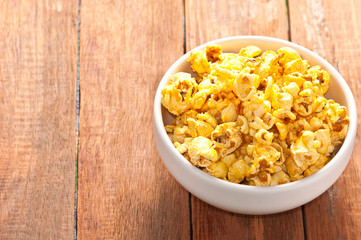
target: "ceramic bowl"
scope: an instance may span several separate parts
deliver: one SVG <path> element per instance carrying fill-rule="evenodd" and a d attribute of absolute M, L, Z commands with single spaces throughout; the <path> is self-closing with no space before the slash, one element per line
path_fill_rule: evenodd
<path fill-rule="evenodd" d="M 238 53 L 240 49 L 248 45 L 258 46 L 262 51 L 269 50 L 275 51 L 281 47 L 287 46 L 296 49 L 303 59 L 307 60 L 313 65 L 319 65 L 331 74 L 330 86 L 326 96 L 347 107 L 350 121 L 349 129 L 345 140 L 338 152 L 328 164 L 315 174 L 300 180 L 282 185 L 266 187 L 251 186 L 227 182 L 207 174 L 194 166 L 177 151 L 168 137 L 164 127 L 174 119 L 161 104 L 161 90 L 175 73 L 182 71 L 192 73 L 190 63 L 186 63 L 191 52 L 186 53 L 175 62 L 164 75 L 157 89 L 154 102 L 154 136 L 157 148 L 161 158 L 168 170 L 181 185 L 187 190 L 200 199 L 216 207 L 232 212 L 246 214 L 270 214 L 289 210 L 307 203 L 325 192 L 340 176 L 349 162 L 354 145 L 357 126 L 357 113 L 355 101 L 351 91 L 346 82 L 336 69 L 325 60 L 315 53 L 303 47 L 288 41 L 268 37 L 256 36 L 240 36 L 220 39 L 202 45 L 192 50 L 200 50 L 211 44 L 217 44 L 222 46 L 223 52 L 231 52 Z"/>

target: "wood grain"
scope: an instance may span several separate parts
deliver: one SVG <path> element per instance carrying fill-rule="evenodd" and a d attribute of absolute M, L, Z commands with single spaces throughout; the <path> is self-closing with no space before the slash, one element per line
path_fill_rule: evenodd
<path fill-rule="evenodd" d="M 290 1 L 291 31 L 293 41 L 305 46 L 319 54 L 336 67 L 348 83 L 357 102 L 361 102 L 361 74 L 359 70 L 361 59 L 361 23 L 358 18 L 357 12 L 361 7 L 361 2 L 356 0 L 346 1 L 339 0 L 331 1 L 318 1 Z M 360 171 L 361 167 L 361 143 L 360 139 L 361 129 L 357 130 L 356 143 L 352 157 L 346 169 L 337 182 L 325 193 L 315 200 L 305 206 L 304 218 L 305 216 L 307 239 L 361 239 L 361 175 Z M 360 127 L 361 112 L 361 108 L 359 104 L 358 109 L 358 122 Z"/>
<path fill-rule="evenodd" d="M 195 0 L 185 0 L 186 45 L 188 51 L 195 47 L 206 42 L 220 38 L 241 35 L 260 35 L 284 39 L 288 40 L 287 21 L 287 11 L 285 1 L 281 0 L 261 0 L 257 1 L 249 0 L 245 0 L 241 1 L 237 0 L 224 1 L 218 0 L 207 1 Z"/>
<path fill-rule="evenodd" d="M 207 1 L 187 0 L 185 5 L 186 9 L 186 46 L 188 51 L 200 44 L 219 38 L 237 35 L 262 35 L 276 37 L 284 39 L 288 39 L 287 22 L 287 14 L 285 1 L 219 1 Z M 193 239 L 200 239 L 303 239 L 303 231 L 302 212 L 300 208 L 284 213 L 265 216 L 248 216 L 226 212 L 215 208 L 192 196 L 192 217 Z"/>
<path fill-rule="evenodd" d="M 302 216 L 301 208 L 294 209 L 283 213 L 261 216 L 242 215 L 224 211 L 216 208 L 205 203 L 192 195 L 192 213 L 193 239 L 291 239 L 304 239 Z"/>
<path fill-rule="evenodd" d="M 153 102 L 156 88 L 167 68 L 179 57 L 183 54 L 183 29 L 182 25 L 183 5 L 181 0 L 156 1 L 143 0 L 135 2 L 127 1 L 82 1 L 81 12 L 80 57 L 80 88 L 81 94 L 80 105 L 79 146 L 78 239 L 186 239 L 190 238 L 189 221 L 188 194 L 170 175 L 162 163 L 157 152 L 153 138 L 152 125 Z"/>
<path fill-rule="evenodd" d="M 60 1 L 56 2 L 23 0 L 24 1 L 1 1 L 0 14 L 0 156 L 0 239 L 72 239 L 74 235 L 74 223 L 75 139 L 76 56 L 77 34 L 75 21 L 77 17 L 77 1 Z"/>

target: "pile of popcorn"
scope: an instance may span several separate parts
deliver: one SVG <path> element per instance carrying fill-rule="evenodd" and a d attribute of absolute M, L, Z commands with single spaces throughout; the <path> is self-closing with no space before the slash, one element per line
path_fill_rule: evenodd
<path fill-rule="evenodd" d="M 302 59 L 296 50 L 285 46 L 275 51 L 266 51 L 262 53 L 261 49 L 255 46 L 248 46 L 240 50 L 239 54 L 223 53 L 221 46 L 213 45 L 203 50 L 191 52 L 188 60 L 196 76 L 182 72 L 174 74 L 167 86 L 162 89 L 162 104 L 171 113 L 175 115 L 175 120 L 165 127 L 169 137 L 179 152 L 195 166 L 213 176 L 230 182 L 261 186 L 279 185 L 304 178 L 318 171 L 333 157 L 335 148 L 341 145 L 347 133 L 349 121 L 346 107 L 324 97 L 328 89 L 330 78 L 329 74 L 319 66 L 310 66 L 309 62 Z"/>

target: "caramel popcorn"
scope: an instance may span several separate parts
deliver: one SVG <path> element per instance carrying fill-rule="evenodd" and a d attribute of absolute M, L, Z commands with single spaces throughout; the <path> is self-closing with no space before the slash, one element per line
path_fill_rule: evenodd
<path fill-rule="evenodd" d="M 178 151 L 194 165 L 213 176 L 230 182 L 261 186 L 279 185 L 304 178 L 318 171 L 333 157 L 335 147 L 340 146 L 346 136 L 349 123 L 346 107 L 342 106 L 331 99 L 326 99 L 324 95 L 328 89 L 330 78 L 329 74 L 319 66 L 311 66 L 307 60 L 303 60 L 297 51 L 288 47 L 279 48 L 277 52 L 271 51 L 262 52 L 257 46 L 249 46 L 240 50 L 239 54 L 223 53 L 220 46 L 214 44 L 201 51 L 192 51 L 188 60 L 196 76 L 181 72 L 174 74 L 167 86 L 162 91 L 162 104 L 175 116 L 175 120 L 165 127 L 169 137 Z"/>

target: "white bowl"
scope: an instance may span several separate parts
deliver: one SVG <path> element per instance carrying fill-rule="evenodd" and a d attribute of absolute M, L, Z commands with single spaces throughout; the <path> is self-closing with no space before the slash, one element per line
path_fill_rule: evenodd
<path fill-rule="evenodd" d="M 354 145 L 357 127 L 357 113 L 355 101 L 348 85 L 335 68 L 317 54 L 301 46 L 287 41 L 274 38 L 257 36 L 239 36 L 220 39 L 202 45 L 192 50 L 200 50 L 211 44 L 217 44 L 222 46 L 223 52 L 231 52 L 238 53 L 241 48 L 250 45 L 255 45 L 264 50 L 276 50 L 281 47 L 287 46 L 296 49 L 303 59 L 310 61 L 311 65 L 319 65 L 329 73 L 331 78 L 329 90 L 326 96 L 347 107 L 350 121 L 348 133 L 342 147 L 330 162 L 315 174 L 300 180 L 282 185 L 267 187 L 250 186 L 227 182 L 211 176 L 194 166 L 177 151 L 168 137 L 164 127 L 171 122 L 172 117 L 161 104 L 161 90 L 167 83 L 172 75 L 181 71 L 191 73 L 190 64 L 186 62 L 191 52 L 186 53 L 173 64 L 165 74 L 159 85 L 155 96 L 154 107 L 154 135 L 157 148 L 162 160 L 170 172 L 183 187 L 200 199 L 214 206 L 228 211 L 245 214 L 268 214 L 280 212 L 292 209 L 307 203 L 322 194 L 336 181 L 344 170 L 351 156 Z"/>

